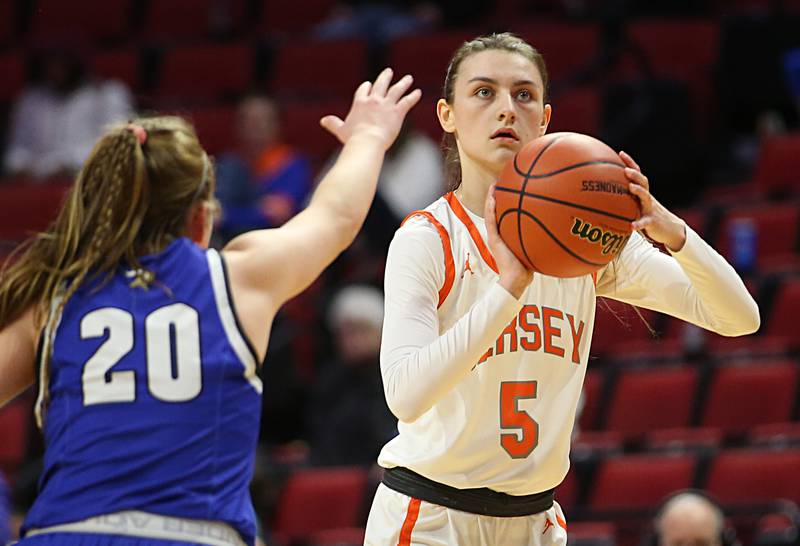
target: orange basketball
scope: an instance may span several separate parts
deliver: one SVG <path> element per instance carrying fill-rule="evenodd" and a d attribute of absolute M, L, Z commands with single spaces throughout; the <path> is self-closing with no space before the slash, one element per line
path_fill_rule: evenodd
<path fill-rule="evenodd" d="M 625 165 L 614 150 L 601 141 L 583 134 L 563 132 L 542 136 L 524 146 L 502 172 L 496 186 L 496 218 L 501 237 L 524 265 L 537 272 L 558 277 L 576 277 L 594 272 L 612 260 L 624 247 L 631 234 L 631 223 L 640 216 L 638 201 L 628 192 L 629 182 L 624 173 Z"/>

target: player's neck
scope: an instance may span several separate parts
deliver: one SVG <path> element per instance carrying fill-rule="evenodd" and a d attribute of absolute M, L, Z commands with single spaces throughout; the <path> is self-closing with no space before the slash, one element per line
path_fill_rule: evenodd
<path fill-rule="evenodd" d="M 470 169 L 465 166 L 462 169 L 462 183 L 455 192 L 456 195 L 464 206 L 470 211 L 478 216 L 483 217 L 486 197 L 489 187 L 496 181 L 496 177 L 495 173 L 482 169 L 474 167 Z"/>

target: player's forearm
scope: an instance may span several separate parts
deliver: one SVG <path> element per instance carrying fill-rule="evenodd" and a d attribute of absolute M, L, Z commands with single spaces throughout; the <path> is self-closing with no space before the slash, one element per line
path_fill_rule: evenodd
<path fill-rule="evenodd" d="M 375 194 L 378 178 L 382 165 L 385 151 L 383 143 L 368 135 L 354 135 L 345 144 L 335 164 L 322 180 L 314 193 L 309 208 L 320 208 L 337 222 L 331 228 L 340 230 L 347 244 L 353 239 L 362 226 Z"/>
<path fill-rule="evenodd" d="M 385 392 L 388 406 L 401 421 L 412 422 L 426 412 L 448 393 L 475 368 L 481 357 L 494 342 L 499 334 L 519 312 L 521 304 L 502 287 L 496 284 L 462 317 L 446 332 L 422 347 L 416 347 L 403 339 L 410 337 L 408 327 L 404 327 L 401 320 L 392 325 L 391 310 L 387 309 L 387 323 L 381 361 Z M 386 335 L 387 330 L 395 333 Z"/>
<path fill-rule="evenodd" d="M 695 233 L 687 228 L 687 240 L 681 251 L 672 253 L 689 279 L 698 299 L 707 310 L 714 317 L 715 331 L 721 335 L 732 336 L 746 335 L 757 331 L 760 325 L 759 307 L 747 290 L 742 280 L 729 263 Z"/>

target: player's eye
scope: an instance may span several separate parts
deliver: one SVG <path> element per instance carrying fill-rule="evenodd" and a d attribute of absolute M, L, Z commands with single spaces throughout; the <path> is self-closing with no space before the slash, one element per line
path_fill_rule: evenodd
<path fill-rule="evenodd" d="M 533 96 L 531 92 L 527 89 L 523 89 L 518 92 L 517 95 L 518 100 L 520 100 L 524 102 L 528 102 L 532 100 L 533 100 Z"/>
<path fill-rule="evenodd" d="M 486 87 L 481 87 L 476 90 L 474 94 L 479 97 L 482 98 L 488 98 L 492 96 L 492 91 L 490 88 Z"/>

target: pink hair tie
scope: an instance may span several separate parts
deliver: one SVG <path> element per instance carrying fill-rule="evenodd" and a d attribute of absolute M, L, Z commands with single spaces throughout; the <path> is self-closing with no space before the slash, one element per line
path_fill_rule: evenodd
<path fill-rule="evenodd" d="M 131 131 L 136 137 L 140 145 L 144 145 L 147 139 L 147 134 L 144 128 L 137 124 L 131 123 L 126 126 L 126 129 Z"/>

